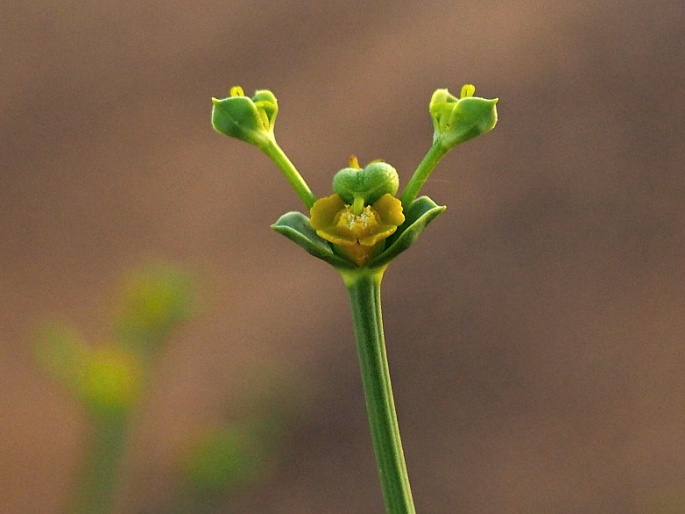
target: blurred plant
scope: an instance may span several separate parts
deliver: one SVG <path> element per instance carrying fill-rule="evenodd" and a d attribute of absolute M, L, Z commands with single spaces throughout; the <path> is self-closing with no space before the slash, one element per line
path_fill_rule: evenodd
<path fill-rule="evenodd" d="M 231 416 L 232 420 L 211 428 L 202 430 L 189 439 L 179 457 L 179 464 L 181 483 L 181 498 L 176 500 L 176 510 L 167 509 L 163 512 L 193 513 L 214 512 L 218 507 L 267 478 L 275 469 L 302 406 L 303 391 L 294 378 L 283 374 L 282 370 L 260 370 L 256 376 L 262 380 L 250 379 L 248 386 L 249 393 L 239 395 L 241 399 Z"/>
<path fill-rule="evenodd" d="M 267 452 L 262 443 L 249 428 L 238 424 L 234 424 L 205 431 L 188 444 L 182 463 L 182 472 L 184 480 L 191 490 L 192 494 L 204 498 L 213 498 L 220 495 L 234 493 L 252 484 L 259 476 L 263 474 Z"/>
<path fill-rule="evenodd" d="M 175 329 L 193 314 L 194 295 L 191 278 L 186 272 L 171 266 L 149 265 L 134 270 L 124 278 L 116 303 L 114 319 L 114 331 L 109 343 L 94 346 L 88 345 L 73 328 L 63 325 L 44 326 L 39 333 L 36 348 L 37 359 L 49 373 L 71 391 L 88 412 L 93 430 L 82 471 L 79 493 L 72 512 L 88 514 L 106 513 L 111 510 L 118 478 L 118 471 L 124 454 L 127 436 L 130 430 L 133 410 L 138 406 L 149 379 L 154 356 Z"/>
<path fill-rule="evenodd" d="M 189 319 L 198 312 L 197 299 L 193 292 L 193 284 L 189 274 L 179 269 L 167 265 L 151 264 L 130 271 L 123 280 L 119 296 L 114 306 L 115 336 L 121 342 L 135 347 L 144 353 L 159 348 L 161 344 L 179 324 Z"/>
<path fill-rule="evenodd" d="M 341 275 L 349 294 L 372 438 L 387 512 L 393 514 L 415 513 L 398 427 L 389 375 L 383 330 L 380 291 L 381 278 L 390 262 L 415 242 L 427 225 L 446 209 L 425 196 L 416 197 L 439 161 L 454 147 L 494 128 L 497 122 L 496 99 L 474 98 L 475 86 L 463 85 L 459 99 L 444 89 L 436 90 L 429 104 L 434 129 L 432 145 L 410 179 L 399 199 L 395 197 L 399 187 L 398 172 L 387 163 L 375 161 L 362 168 L 355 157 L 350 158 L 349 165 L 334 175 L 332 187 L 334 194 L 317 200 L 300 174 L 276 142 L 274 126 L 278 110 L 277 98 L 270 91 L 260 90 L 251 98 L 246 97 L 241 87 L 232 87 L 228 98 L 213 99 L 212 124 L 216 131 L 257 146 L 276 164 L 310 212 L 310 218 L 299 212 L 289 212 L 280 217 L 272 227 L 299 245 L 309 253 L 333 266 Z"/>

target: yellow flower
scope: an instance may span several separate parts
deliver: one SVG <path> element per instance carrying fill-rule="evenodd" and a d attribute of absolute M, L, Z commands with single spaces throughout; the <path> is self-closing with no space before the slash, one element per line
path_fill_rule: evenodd
<path fill-rule="evenodd" d="M 361 267 L 367 263 L 384 248 L 384 240 L 396 231 L 397 227 L 403 223 L 405 218 L 402 212 L 401 201 L 389 194 L 385 194 L 372 204 L 364 206 L 360 214 L 354 214 L 352 205 L 346 205 L 338 193 L 331 196 L 319 199 L 312 207 L 310 223 L 320 237 L 334 244 L 336 251 L 356 264 Z"/>

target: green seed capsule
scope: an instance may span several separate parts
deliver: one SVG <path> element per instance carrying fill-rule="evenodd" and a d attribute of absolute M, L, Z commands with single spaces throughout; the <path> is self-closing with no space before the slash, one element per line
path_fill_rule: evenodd
<path fill-rule="evenodd" d="M 360 211 L 366 205 L 372 204 L 385 194 L 395 195 L 399 187 L 399 177 L 395 168 L 384 162 L 375 162 L 368 164 L 365 168 L 351 167 L 345 168 L 336 173 L 333 180 L 333 191 L 341 197 L 347 205 L 352 205 L 355 210 Z M 355 159 L 351 164 L 357 163 Z"/>

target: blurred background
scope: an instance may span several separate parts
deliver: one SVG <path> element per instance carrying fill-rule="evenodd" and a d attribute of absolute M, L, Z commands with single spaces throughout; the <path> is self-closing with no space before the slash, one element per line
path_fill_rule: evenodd
<path fill-rule="evenodd" d="M 50 319 L 74 325 L 89 344 L 107 343 L 112 300 L 121 277 L 144 261 L 179 266 L 196 276 L 202 308 L 170 334 L 156 360 L 129 441 L 117 513 L 169 513 L 179 489 L 178 454 L 196 432 L 239 420 L 247 405 L 274 389 L 269 377 L 291 377 L 271 400 L 295 409 L 265 472 L 235 493 L 220 495 L 209 512 L 252 514 L 382 513 L 345 290 L 335 272 L 268 228 L 282 213 L 303 208 L 273 164 L 255 148 L 212 132 L 210 98 L 227 96 L 230 85 L 272 89 L 279 99 L 278 140 L 319 197 L 329 194 L 332 176 L 354 153 L 362 163 L 381 157 L 397 167 L 404 184 L 432 142 L 427 103 L 435 88 L 474 83 L 480 96 L 499 97 L 500 123 L 493 132 L 457 149 L 443 160 L 424 191 L 448 209 L 390 269 L 383 280 L 386 335 L 403 442 L 419 513 L 685 513 L 685 210 L 684 143 L 685 17 L 681 1 L 480 1 L 258 2 L 199 0 L 192 2 L 8 0 L 0 8 L 0 509 L 8 514 L 66 512 L 93 427 L 78 400 L 38 364 L 35 354 L 36 327 Z"/>

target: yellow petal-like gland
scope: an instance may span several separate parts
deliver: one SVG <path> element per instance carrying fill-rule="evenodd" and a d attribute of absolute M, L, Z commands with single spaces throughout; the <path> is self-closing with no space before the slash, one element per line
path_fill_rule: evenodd
<path fill-rule="evenodd" d="M 385 194 L 378 199 L 373 205 L 373 207 L 380 215 L 383 223 L 398 226 L 405 222 L 405 216 L 404 216 L 401 202 L 396 198 L 389 194 Z"/>
<path fill-rule="evenodd" d="M 373 246 L 362 246 L 358 244 L 347 246 L 335 246 L 336 254 L 343 257 L 361 267 L 367 264 L 372 259 L 382 252 L 384 248 L 383 240 L 381 242 Z"/>
<path fill-rule="evenodd" d="M 346 205 L 339 195 L 335 194 L 318 200 L 311 209 L 311 218 L 310 223 L 320 237 L 334 244 L 341 253 L 361 267 L 382 249 L 383 240 L 392 235 L 405 219 L 400 201 L 389 194 L 384 195 L 372 205 L 366 205 L 358 215 L 353 212 L 352 206 Z"/>
<path fill-rule="evenodd" d="M 310 223 L 315 230 L 322 230 L 335 224 L 335 219 L 339 212 L 345 208 L 345 204 L 340 196 L 336 194 L 327 197 L 321 198 L 315 202 L 310 211 L 311 216 Z"/>

